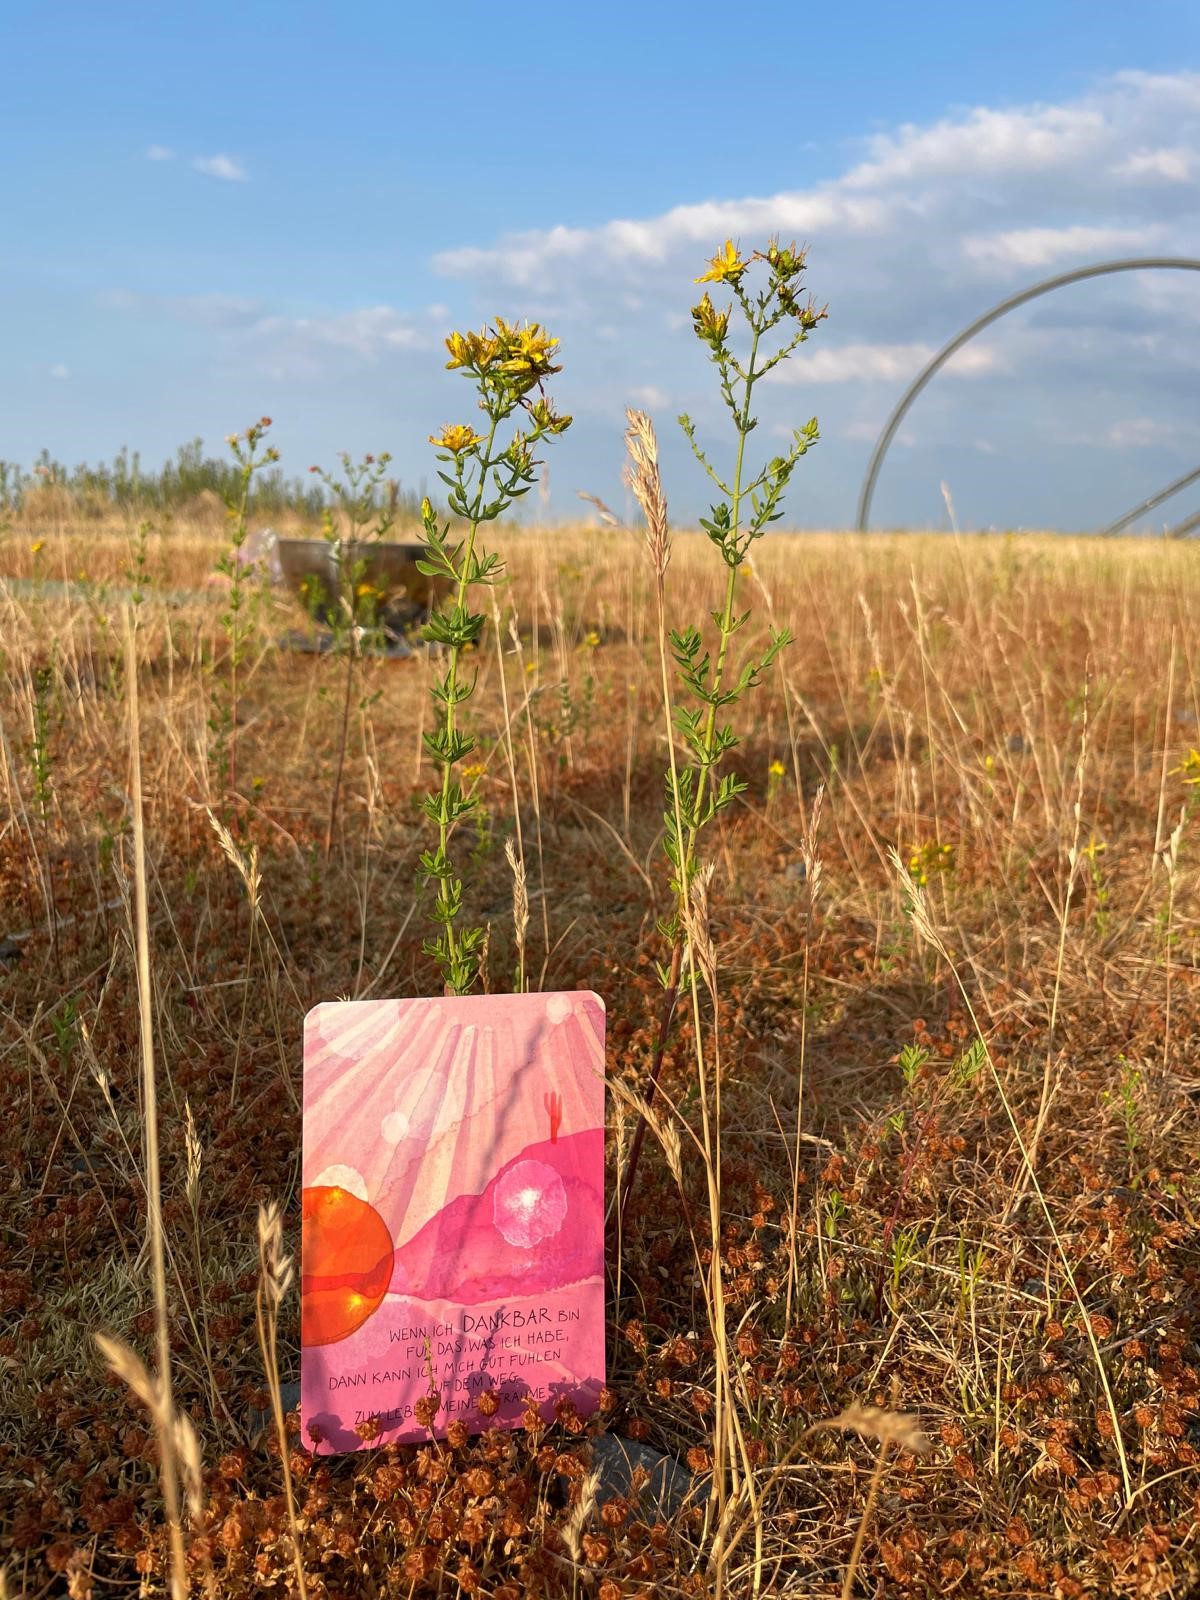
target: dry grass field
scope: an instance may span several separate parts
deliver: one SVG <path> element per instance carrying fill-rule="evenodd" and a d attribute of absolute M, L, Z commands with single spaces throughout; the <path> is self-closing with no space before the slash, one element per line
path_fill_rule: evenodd
<path fill-rule="evenodd" d="M 599 1418 L 314 1461 L 290 1416 L 285 1460 L 271 1425 L 261 1335 L 259 1205 L 279 1202 L 287 1252 L 298 1251 L 300 1026 L 319 999 L 436 993 L 422 904 L 432 652 L 358 662 L 347 703 L 344 659 L 277 647 L 304 614 L 282 594 L 252 585 L 234 725 L 220 722 L 230 689 L 218 515 L 150 535 L 137 582 L 131 532 L 34 499 L 0 540 L 0 1564 L 9 1596 L 169 1594 L 173 1543 L 151 1415 L 96 1347 L 98 1332 L 122 1340 L 155 1371 L 155 1291 L 148 1235 L 151 1142 L 160 1163 L 172 1380 L 185 1574 L 196 1594 L 523 1596 L 1189 1596 L 1200 1592 L 1200 939 L 1198 883 L 1200 560 L 1187 544 L 1039 536 L 771 535 L 755 547 L 737 650 L 760 647 L 772 617 L 796 635 L 735 715 L 746 790 L 703 835 L 709 889 L 704 982 L 678 1014 L 630 1207 L 609 1217 L 610 1386 Z M 640 530 L 491 530 L 508 569 L 478 651 L 468 780 L 483 802 L 460 846 L 493 990 L 512 989 L 519 964 L 507 840 L 526 874 L 528 986 L 597 989 L 609 1016 L 609 1195 L 618 1194 L 653 1050 L 670 891 L 661 849 L 666 757 L 653 578 Z M 604 1495 L 590 1473 L 592 1433 L 603 1428 L 671 1453 L 711 1492 L 667 1517 L 648 1495 Z M 666 585 L 668 618 L 701 619 L 720 603 L 721 563 L 701 534 L 676 534 Z M 157 1141 L 150 1140 L 138 998 L 134 732 L 140 760 Z M 280 1377 L 297 1376 L 299 1307 L 292 1288 L 277 1310 Z M 339 801 L 331 805 L 345 703 L 351 712 Z"/>

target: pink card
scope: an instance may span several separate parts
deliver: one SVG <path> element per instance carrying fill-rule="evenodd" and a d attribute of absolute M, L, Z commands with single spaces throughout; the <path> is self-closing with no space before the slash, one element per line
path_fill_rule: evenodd
<path fill-rule="evenodd" d="M 431 1391 L 439 1398 L 434 1434 L 460 1418 L 473 1430 L 518 1424 L 530 1394 L 548 1420 L 563 1395 L 589 1415 L 604 1380 L 604 1006 L 595 993 L 567 993 L 326 1003 L 306 1016 L 304 1049 L 301 1436 L 323 1453 L 361 1448 L 356 1425 L 378 1419 L 374 1443 L 428 1439 L 415 1407 Z"/>

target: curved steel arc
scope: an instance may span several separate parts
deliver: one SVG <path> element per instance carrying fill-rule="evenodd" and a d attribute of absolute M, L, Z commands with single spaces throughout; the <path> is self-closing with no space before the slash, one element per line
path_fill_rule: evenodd
<path fill-rule="evenodd" d="M 1103 537 L 1114 535 L 1128 526 L 1144 513 L 1151 510 L 1193 483 L 1200 479 L 1200 466 L 1190 472 L 1178 478 L 1100 530 L 1098 536 Z"/>
<path fill-rule="evenodd" d="M 1060 287 L 1092 278 L 1133 270 L 1179 270 L 1200 271 L 1200 259 L 1184 257 L 1146 257 L 1117 260 L 1094 264 L 1046 279 L 1005 299 L 975 320 L 939 350 L 909 386 L 892 412 L 874 448 L 860 492 L 856 530 L 865 531 L 876 481 L 884 456 L 911 405 L 944 364 L 973 337 L 1002 316 L 1033 299 Z"/>

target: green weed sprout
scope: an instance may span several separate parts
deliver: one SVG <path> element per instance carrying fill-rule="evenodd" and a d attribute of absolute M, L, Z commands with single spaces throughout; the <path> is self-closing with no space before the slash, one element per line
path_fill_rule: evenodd
<path fill-rule="evenodd" d="M 475 680 L 459 678 L 464 653 L 477 647 L 484 628 L 484 616 L 469 609 L 469 593 L 474 587 L 495 585 L 503 570 L 498 556 L 478 548 L 479 526 L 503 516 L 536 481 L 535 449 L 545 439 L 565 432 L 572 418 L 556 413 L 542 391 L 543 380 L 562 369 L 552 361 L 558 342 L 535 323 L 519 327 L 497 318 L 494 326 L 477 333 L 453 333 L 446 339 L 450 368 L 474 380 L 484 421 L 479 432 L 470 423 L 449 424 L 429 441 L 437 448 L 450 514 L 466 527 L 465 537 L 452 539 L 452 521 L 442 522 L 427 498 L 423 503 L 424 554 L 417 564 L 421 573 L 446 586 L 446 598 L 435 605 L 422 636 L 445 650 L 446 672 L 432 683 L 437 725 L 423 739 L 441 781 L 424 802 L 424 812 L 437 829 L 437 844 L 419 858 L 428 885 L 437 885 L 431 916 L 438 933 L 424 943 L 425 952 L 436 960 L 448 993 L 467 994 L 478 980 L 485 935 L 482 927 L 461 925 L 464 885 L 450 857 L 450 837 L 456 826 L 474 812 L 478 801 L 455 780 L 454 767 L 475 749 L 475 740 L 459 726 L 459 708 L 474 692 Z M 503 446 L 500 435 L 513 427 Z"/>

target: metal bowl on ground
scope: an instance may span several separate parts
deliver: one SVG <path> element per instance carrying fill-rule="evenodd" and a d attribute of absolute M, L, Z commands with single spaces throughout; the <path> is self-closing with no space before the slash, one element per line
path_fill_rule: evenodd
<path fill-rule="evenodd" d="M 353 593 L 368 585 L 376 598 L 373 619 L 387 629 L 398 633 L 424 620 L 444 586 L 420 572 L 416 564 L 424 549 L 417 543 L 280 539 L 276 546 L 283 579 L 316 621 L 330 627 L 345 614 Z"/>

